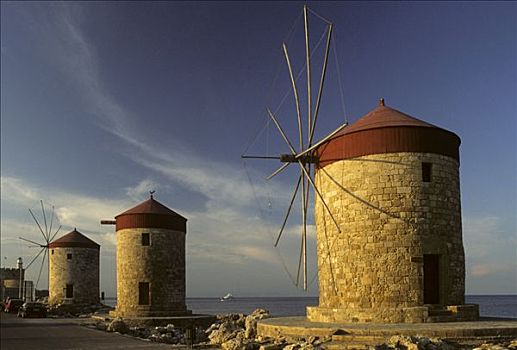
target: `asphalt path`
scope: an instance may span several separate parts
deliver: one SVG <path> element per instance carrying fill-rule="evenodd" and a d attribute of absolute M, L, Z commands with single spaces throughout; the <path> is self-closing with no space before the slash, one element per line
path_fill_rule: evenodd
<path fill-rule="evenodd" d="M 43 350 L 50 349 L 125 349 L 171 349 L 171 345 L 155 343 L 114 333 L 109 333 L 79 325 L 85 321 L 82 319 L 62 319 L 42 318 L 38 319 L 34 318 L 18 318 L 14 315 L 0 312 L 0 345 L 1 350 L 16 350 L 39 349 Z"/>

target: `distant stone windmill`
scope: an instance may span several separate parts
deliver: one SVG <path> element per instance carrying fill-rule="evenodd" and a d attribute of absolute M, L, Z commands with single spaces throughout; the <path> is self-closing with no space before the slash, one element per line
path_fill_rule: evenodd
<path fill-rule="evenodd" d="M 29 239 L 21 237 L 18 238 L 31 244 L 30 247 L 41 248 L 37 254 L 32 259 L 26 267 L 28 269 L 41 257 L 41 262 L 37 280 L 34 288 L 37 288 L 40 280 L 45 260 L 47 264 L 48 269 L 50 256 L 49 255 L 49 245 L 54 239 L 61 229 L 61 225 L 53 232 L 54 225 L 59 224 L 57 216 L 55 214 L 54 206 L 51 206 L 52 210 L 51 211 L 49 220 L 47 220 L 47 215 L 43 201 L 40 199 L 41 213 L 40 220 L 44 220 L 41 224 L 37 217 L 31 209 L 28 209 L 29 212 L 43 238 L 43 243 L 39 243 Z M 42 252 L 44 256 L 41 256 Z"/>

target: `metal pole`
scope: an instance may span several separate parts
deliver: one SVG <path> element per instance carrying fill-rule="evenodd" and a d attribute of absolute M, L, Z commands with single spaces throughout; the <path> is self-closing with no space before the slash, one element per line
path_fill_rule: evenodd
<path fill-rule="evenodd" d="M 282 171 L 289 166 L 290 163 L 286 163 L 284 164 L 276 170 L 270 175 L 267 178 L 266 176 L 266 180 L 269 180 L 278 174 Z"/>
<path fill-rule="evenodd" d="M 299 161 L 300 167 L 305 174 L 309 182 L 320 199 L 334 223 L 339 233 L 341 233 L 342 232 L 339 226 L 330 209 L 326 203 L 323 197 L 317 188 L 309 174 L 303 165 L 301 161 Z"/>
<path fill-rule="evenodd" d="M 305 165 L 299 162 L 303 170 L 301 170 L 302 184 L 302 193 L 301 197 L 302 203 L 302 218 L 303 222 L 302 229 L 302 249 L 304 272 L 304 289 L 306 292 L 306 266 L 307 262 L 306 249 L 305 250 L 306 244 L 306 225 L 307 221 L 306 214 L 306 183 L 308 187 L 308 185 L 304 175 Z"/>
<path fill-rule="evenodd" d="M 330 46 L 332 30 L 332 23 L 329 26 L 327 38 L 327 42 L 322 70 L 316 103 L 315 111 L 314 111 L 312 124 L 311 127 L 311 132 L 309 138 L 308 147 L 311 147 L 312 142 L 316 125 L 323 89 L 324 82 L 325 80 L 328 57 Z"/>
<path fill-rule="evenodd" d="M 22 299 L 22 291 L 23 273 L 23 261 L 21 257 L 20 256 L 17 260 L 17 266 L 19 270 L 19 299 Z"/>
<path fill-rule="evenodd" d="M 39 229 L 45 240 L 46 242 L 47 238 L 45 235 L 45 234 L 42 229 L 38 221 L 35 216 L 31 210 L 30 208 L 29 211 L 29 212 L 36 223 Z"/>
<path fill-rule="evenodd" d="M 292 208 L 294 202 L 303 176 L 301 175 L 300 175 L 295 189 L 292 196 L 287 212 L 280 230 L 279 234 L 275 243 L 274 245 L 276 248 L 278 244 L 286 224 Z"/>
<path fill-rule="evenodd" d="M 312 132 L 311 107 L 311 82 L 310 59 L 309 35 L 308 20 L 308 14 L 307 7 L 308 6 L 304 5 L 303 14 L 304 12 L 304 24 L 305 32 L 306 54 L 306 62 L 307 70 L 306 68 L 307 76 L 307 89 L 308 121 L 308 127 L 307 125 L 308 133 L 308 141 Z"/>
<path fill-rule="evenodd" d="M 349 124 L 346 122 L 340 126 L 331 133 L 313 145 L 302 152 L 298 154 L 297 154 L 295 158 L 297 159 L 309 152 L 317 148 L 322 144 L 326 142 L 336 135 L 338 132 L 345 128 Z"/>
<path fill-rule="evenodd" d="M 307 6 L 305 4 L 304 9 L 304 22 L 305 34 L 306 56 L 307 89 L 307 113 L 308 121 L 307 130 L 308 134 L 307 145 L 310 146 L 312 131 L 312 120 L 311 116 L 312 112 L 311 102 L 312 104 L 311 83 L 310 49 L 308 14 Z M 304 285 L 304 291 L 307 291 L 307 228 L 306 230 L 307 222 L 307 214 L 308 198 L 309 186 L 304 177 L 302 184 L 302 200 L 303 204 L 302 208 L 303 214 L 303 235 L 302 239 L 303 251 Z M 304 162 L 303 167 L 305 171 L 306 164 Z M 303 150 L 302 146 L 301 153 Z"/>
<path fill-rule="evenodd" d="M 301 116 L 299 104 L 299 100 L 295 79 L 293 73 L 291 64 L 286 44 L 284 42 L 283 46 L 285 58 L 287 63 L 290 76 L 292 85 L 293 92 L 294 96 L 298 122 L 299 132 L 300 153 L 304 149 L 303 142 L 303 129 L 301 120 Z"/>
<path fill-rule="evenodd" d="M 48 262 L 47 271 L 48 275 L 47 276 L 47 290 L 50 291 L 50 253 L 48 245 L 47 246 L 46 248 L 47 252 L 47 264 Z"/>
<path fill-rule="evenodd" d="M 40 200 L 42 210 L 44 219 L 45 229 L 46 232 L 45 239 L 47 242 L 49 238 L 48 226 L 47 223 L 45 210 L 44 207 L 43 202 L 44 201 Z"/>
<path fill-rule="evenodd" d="M 287 144 L 292 154 L 292 155 L 296 155 L 296 152 L 294 148 L 284 131 L 281 127 L 277 119 L 273 113 L 270 109 L 267 109 L 268 113 L 270 117 L 273 121 L 275 125 L 280 133 L 282 137 Z M 300 162 L 299 159 L 298 162 Z"/>

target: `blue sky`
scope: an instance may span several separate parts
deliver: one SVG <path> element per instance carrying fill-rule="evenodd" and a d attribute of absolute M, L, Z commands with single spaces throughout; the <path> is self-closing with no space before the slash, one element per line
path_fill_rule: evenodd
<path fill-rule="evenodd" d="M 38 209 L 40 199 L 55 206 L 64 232 L 76 228 L 101 244 L 101 289 L 111 296 L 115 293 L 114 228 L 99 225 L 99 219 L 109 218 L 147 198 L 149 190 L 157 189 L 156 198 L 189 219 L 187 242 L 187 291 L 190 296 L 222 295 L 229 291 L 237 295 L 305 295 L 294 287 L 285 269 L 295 274 L 299 242 L 298 220 L 294 217 L 278 250 L 272 249 L 273 237 L 279 228 L 293 185 L 294 174 L 288 172 L 269 183 L 262 178 L 277 167 L 277 163 L 247 162 L 244 168 L 240 155 L 258 133 L 248 151 L 274 154 L 286 150 L 274 129 L 265 126 L 265 107 L 277 108 L 283 124 L 294 138 L 295 116 L 291 95 L 280 104 L 290 85 L 280 45 L 286 37 L 296 72 L 303 68 L 303 28 L 299 18 L 304 2 L 1 2 L 1 164 L 2 264 L 12 266 L 19 255 L 27 262 L 35 251 L 19 241 L 17 236 L 40 239 L 26 209 Z M 517 293 L 516 163 L 517 103 L 517 4 L 510 2 L 382 2 L 308 2 L 310 8 L 334 23 L 335 55 L 332 51 L 317 133 L 319 137 L 336 128 L 347 117 L 352 122 L 375 107 L 382 96 L 389 106 L 457 133 L 461 138 L 461 176 L 463 228 L 467 260 L 467 294 Z M 314 48 L 314 67 L 321 63 L 324 22 L 311 14 L 311 44 Z M 312 281 L 315 273 L 314 238 L 310 239 L 309 274 Z M 317 296 L 317 283 L 313 281 L 308 294 Z M 37 268 L 31 268 L 28 276 L 37 279 Z"/>

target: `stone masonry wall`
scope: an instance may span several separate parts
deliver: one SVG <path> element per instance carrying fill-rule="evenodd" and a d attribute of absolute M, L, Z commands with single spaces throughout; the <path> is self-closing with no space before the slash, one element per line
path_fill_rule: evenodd
<path fill-rule="evenodd" d="M 313 321 L 333 322 L 423 322 L 427 316 L 427 309 L 424 305 L 423 278 L 423 254 L 440 254 L 440 304 L 447 305 L 464 304 L 464 288 L 465 270 L 462 238 L 459 181 L 459 165 L 456 160 L 445 156 L 423 153 L 393 153 L 366 156 L 335 162 L 317 170 L 315 182 L 343 232 L 339 232 L 318 197 L 315 208 L 320 295 L 318 307 L 309 307 L 307 317 Z M 431 182 L 422 182 L 422 162 L 432 163 L 432 173 Z"/>
<path fill-rule="evenodd" d="M 166 229 L 146 228 L 138 228 L 134 229 L 124 229 L 117 231 L 117 306 L 115 314 L 121 316 L 165 316 L 186 314 L 185 293 L 185 233 Z M 150 282 L 150 305 L 139 305 L 138 301 L 139 287 L 140 282 Z M 142 246 L 142 233 L 150 233 L 150 246 Z"/>
<path fill-rule="evenodd" d="M 66 293 L 65 289 L 67 284 L 73 284 L 73 302 L 78 303 L 95 304 L 99 302 L 99 255 L 100 251 L 98 249 L 75 247 L 58 247 L 49 249 L 50 258 L 49 303 L 54 304 L 62 303 L 65 299 Z M 67 254 L 72 254 L 72 259 L 67 259 Z"/>

